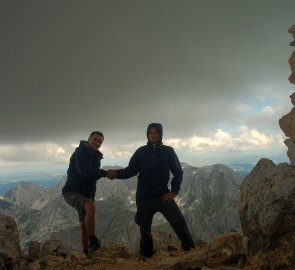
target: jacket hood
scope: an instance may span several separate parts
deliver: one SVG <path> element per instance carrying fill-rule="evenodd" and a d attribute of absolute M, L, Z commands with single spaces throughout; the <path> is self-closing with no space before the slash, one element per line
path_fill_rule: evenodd
<path fill-rule="evenodd" d="M 159 134 L 160 137 L 158 143 L 162 143 L 163 131 L 163 129 L 162 124 L 158 123 L 150 123 L 147 128 L 147 134 L 146 132 L 147 138 L 148 140 L 148 135 L 150 131 L 151 128 L 155 128 Z"/>

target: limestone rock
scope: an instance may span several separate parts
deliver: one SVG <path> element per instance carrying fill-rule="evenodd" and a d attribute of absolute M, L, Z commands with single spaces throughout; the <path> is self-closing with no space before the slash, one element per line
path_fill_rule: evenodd
<path fill-rule="evenodd" d="M 31 241 L 29 247 L 28 253 L 28 257 L 29 261 L 34 261 L 39 259 L 40 257 L 40 243 L 36 241 Z"/>
<path fill-rule="evenodd" d="M 294 39 L 295 37 L 295 25 L 293 25 L 293 26 L 289 28 L 288 32 L 292 34 Z"/>
<path fill-rule="evenodd" d="M 42 246 L 41 253 L 41 257 L 44 257 L 48 255 L 59 256 L 66 257 L 68 252 L 68 248 L 60 241 L 58 240 L 54 240 L 50 239 L 52 240 L 47 240 Z"/>
<path fill-rule="evenodd" d="M 291 101 L 292 104 L 295 105 L 295 91 L 294 93 L 290 95 Z"/>
<path fill-rule="evenodd" d="M 16 224 L 14 220 L 10 217 L 3 215 L 0 214 L 0 265 L 7 267 L 2 269 L 13 269 L 19 267 L 20 262 L 20 258 L 22 254 L 19 242 L 19 236 Z"/>
<path fill-rule="evenodd" d="M 128 250 L 123 244 L 119 243 L 112 244 L 110 243 L 106 243 L 106 245 L 95 252 L 106 257 L 113 258 L 122 258 L 126 259 L 130 258 L 131 255 L 129 254 Z"/>
<path fill-rule="evenodd" d="M 214 238 L 210 246 L 207 257 L 206 264 L 209 265 L 225 264 L 234 263 L 238 263 L 239 259 L 243 256 L 245 257 L 247 255 L 248 245 L 247 238 L 244 237 L 243 234 L 234 232 L 236 233 L 228 233 L 224 235 L 219 235 Z"/>
<path fill-rule="evenodd" d="M 241 224 L 244 235 L 249 238 L 249 250 L 250 254 L 247 260 L 248 266 L 261 265 L 261 268 L 258 267 L 254 269 L 291 269 L 292 264 L 294 267 L 295 257 L 294 247 L 295 245 L 295 184 L 295 167 L 285 163 L 276 165 L 270 160 L 266 159 L 261 159 L 249 175 L 244 180 L 241 186 L 240 209 L 240 214 Z"/>
<path fill-rule="evenodd" d="M 283 132 L 285 133 L 286 137 L 289 137 L 295 141 L 295 108 L 294 106 L 290 113 L 289 112 L 286 116 L 285 114 L 280 120 L 279 118 L 279 124 Z"/>
<path fill-rule="evenodd" d="M 293 84 L 295 84 L 295 72 L 291 72 L 293 73 L 289 76 L 289 82 Z"/>
<path fill-rule="evenodd" d="M 287 154 L 289 158 L 290 162 L 291 165 L 295 165 L 295 142 L 291 139 L 286 139 L 284 142 L 288 148 Z"/>
<path fill-rule="evenodd" d="M 75 269 L 73 265 L 62 257 L 60 256 L 48 255 L 44 257 L 39 261 L 40 265 L 40 269 L 49 270 L 70 270 Z"/>
<path fill-rule="evenodd" d="M 177 257 L 172 257 L 161 260 L 158 264 L 157 269 L 164 270 L 172 270 L 176 269 L 179 270 L 196 269 L 201 268 L 204 266 L 206 257 L 207 250 L 202 250 L 200 251 L 192 251 L 185 255 Z"/>
<path fill-rule="evenodd" d="M 40 265 L 39 261 L 33 261 L 35 262 L 28 263 L 26 266 L 26 268 L 22 268 L 22 269 L 31 270 L 38 270 L 40 269 Z"/>
<path fill-rule="evenodd" d="M 87 258 L 85 254 L 80 252 L 76 250 L 70 250 L 68 254 L 67 259 L 70 261 L 75 265 L 81 265 L 83 266 L 89 263 L 89 259 L 88 261 Z"/>
<path fill-rule="evenodd" d="M 291 70 L 294 74 L 295 70 L 295 50 L 290 57 L 288 61 L 290 65 Z"/>

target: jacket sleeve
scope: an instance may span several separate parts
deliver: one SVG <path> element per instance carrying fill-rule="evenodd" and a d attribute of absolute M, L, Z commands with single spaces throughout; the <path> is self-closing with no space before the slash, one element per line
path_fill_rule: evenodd
<path fill-rule="evenodd" d="M 73 157 L 74 160 L 73 160 L 76 171 L 80 177 L 86 181 L 91 181 L 96 180 L 102 177 L 106 177 L 106 171 L 99 168 L 99 164 L 93 164 L 82 151 L 76 151 Z"/>
<path fill-rule="evenodd" d="M 183 177 L 183 171 L 181 167 L 181 165 L 177 156 L 173 148 L 170 149 L 169 160 L 169 168 L 173 175 L 173 177 L 171 181 L 171 192 L 178 194 L 181 184 Z"/>
<path fill-rule="evenodd" d="M 129 162 L 129 164 L 126 168 L 117 170 L 117 178 L 120 179 L 127 179 L 138 174 L 140 165 L 139 152 L 137 149 L 136 151 L 131 158 Z"/>

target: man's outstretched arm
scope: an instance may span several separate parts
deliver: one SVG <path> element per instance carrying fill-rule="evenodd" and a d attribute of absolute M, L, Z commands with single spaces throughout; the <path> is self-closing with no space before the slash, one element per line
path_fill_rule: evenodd
<path fill-rule="evenodd" d="M 112 180 L 116 178 L 121 179 L 128 179 L 138 174 L 139 170 L 139 156 L 138 151 L 136 151 L 131 158 L 129 162 L 129 164 L 126 168 L 117 170 L 111 170 L 107 171 L 107 177 Z"/>

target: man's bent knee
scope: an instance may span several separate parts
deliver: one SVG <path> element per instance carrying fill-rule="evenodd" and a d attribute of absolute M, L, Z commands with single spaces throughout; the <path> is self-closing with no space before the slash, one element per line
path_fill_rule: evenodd
<path fill-rule="evenodd" d="M 85 203 L 84 208 L 85 212 L 95 212 L 95 203 L 93 201 L 89 201 Z"/>

